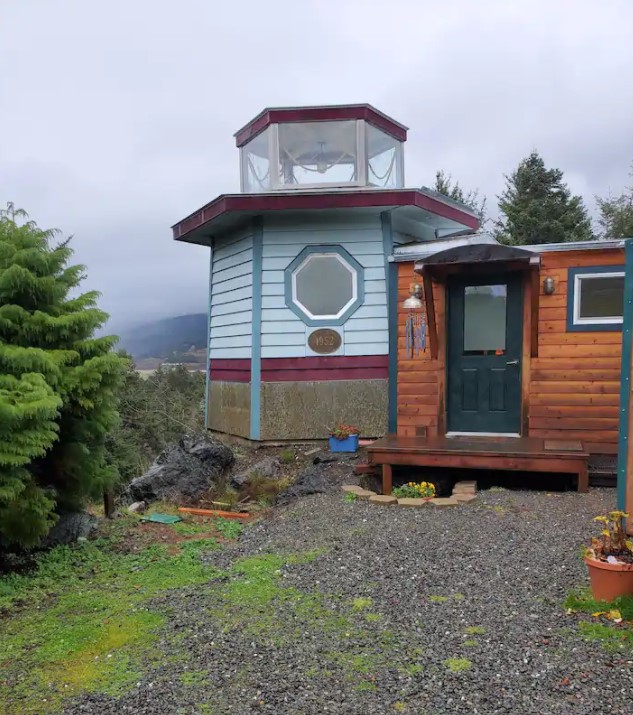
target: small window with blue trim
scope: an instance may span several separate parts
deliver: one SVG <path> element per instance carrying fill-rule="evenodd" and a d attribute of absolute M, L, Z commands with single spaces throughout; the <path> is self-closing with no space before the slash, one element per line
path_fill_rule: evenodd
<path fill-rule="evenodd" d="M 285 291 L 286 305 L 308 325 L 342 325 L 362 303 L 364 298 L 363 267 L 340 245 L 306 247 L 291 263 L 285 270 Z"/>
<path fill-rule="evenodd" d="M 621 330 L 623 312 L 624 266 L 593 266 L 580 268 L 570 268 L 568 274 L 568 294 L 567 331 L 574 331 Z"/>

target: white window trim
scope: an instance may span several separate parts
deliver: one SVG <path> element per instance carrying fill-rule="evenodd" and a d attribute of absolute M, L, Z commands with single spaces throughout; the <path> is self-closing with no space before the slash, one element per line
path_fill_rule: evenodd
<path fill-rule="evenodd" d="M 358 271 L 346 261 L 339 253 L 333 252 L 324 252 L 322 253 L 312 253 L 292 272 L 292 301 L 310 320 L 335 320 L 341 318 L 348 309 L 358 298 Z M 297 275 L 313 258 L 336 258 L 348 271 L 352 277 L 352 295 L 349 301 L 335 314 L 314 314 L 304 305 L 299 300 L 297 296 Z"/>
<path fill-rule="evenodd" d="M 616 271 L 610 272 L 609 271 L 598 273 L 577 273 L 574 277 L 573 302 L 573 325 L 621 325 L 623 322 L 623 316 L 580 317 L 581 292 L 581 285 L 582 281 L 594 278 L 607 278 L 624 277 L 625 273 L 622 271 Z"/>

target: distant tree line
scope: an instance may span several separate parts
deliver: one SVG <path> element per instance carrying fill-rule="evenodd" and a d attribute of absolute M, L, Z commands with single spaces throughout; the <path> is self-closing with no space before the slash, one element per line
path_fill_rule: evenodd
<path fill-rule="evenodd" d="M 596 238 L 620 238 L 633 237 L 633 185 L 626 187 L 618 194 L 609 193 L 606 197 L 596 197 L 599 213 L 598 230 L 594 231 L 590 217 L 581 196 L 573 195 L 565 182 L 562 170 L 555 168 L 547 168 L 543 159 L 537 151 L 532 151 L 530 155 L 521 161 L 515 171 L 505 177 L 505 187 L 498 199 L 499 216 L 492 226 L 492 233 L 500 242 L 509 245 L 527 245 L 539 243 L 557 243 L 588 240 Z M 469 206 L 479 217 L 483 228 L 490 222 L 486 214 L 486 198 L 481 196 L 478 190 L 465 190 L 444 171 L 440 170 L 436 174 L 434 189 L 445 196 Z M 633 165 L 629 176 L 633 181 Z"/>

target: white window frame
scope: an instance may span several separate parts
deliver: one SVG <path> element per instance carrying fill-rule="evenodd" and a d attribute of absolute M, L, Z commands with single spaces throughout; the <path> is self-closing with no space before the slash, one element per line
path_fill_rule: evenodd
<path fill-rule="evenodd" d="M 336 252 L 325 252 L 321 253 L 310 253 L 292 273 L 292 294 L 291 296 L 293 304 L 306 315 L 309 319 L 317 321 L 334 320 L 340 319 L 358 298 L 358 273 L 356 269 L 347 262 L 343 256 Z M 345 267 L 352 277 L 352 296 L 336 314 L 314 314 L 302 303 L 298 300 L 297 285 L 297 275 L 313 258 L 335 258 Z"/>
<path fill-rule="evenodd" d="M 574 277 L 573 302 L 573 324 L 581 326 L 584 325 L 622 325 L 623 321 L 623 316 L 580 317 L 582 281 L 600 278 L 620 278 L 625 276 L 624 271 L 606 271 L 598 273 L 577 273 Z"/>

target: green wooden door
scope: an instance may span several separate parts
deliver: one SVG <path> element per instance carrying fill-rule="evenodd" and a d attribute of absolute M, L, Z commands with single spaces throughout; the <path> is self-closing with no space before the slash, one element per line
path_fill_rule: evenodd
<path fill-rule="evenodd" d="M 447 427 L 449 432 L 502 433 L 518 434 L 521 430 L 521 370 L 523 319 L 522 282 L 520 273 L 506 273 L 472 278 L 456 277 L 449 279 L 448 288 L 447 352 Z"/>

